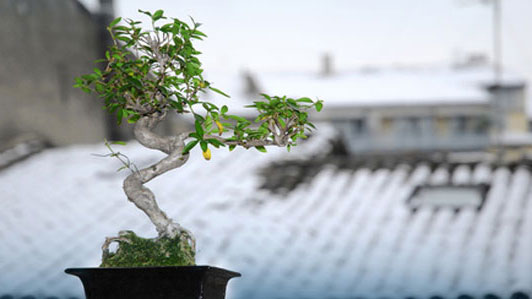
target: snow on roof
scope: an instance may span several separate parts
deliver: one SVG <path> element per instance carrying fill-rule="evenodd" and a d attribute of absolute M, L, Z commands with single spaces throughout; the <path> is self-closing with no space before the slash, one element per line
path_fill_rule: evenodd
<path fill-rule="evenodd" d="M 12 142 L 11 146 L 0 152 L 0 169 L 7 167 L 12 164 L 17 162 L 41 151 L 46 148 L 46 144 L 42 139 L 35 136 L 19 136 L 22 138 L 18 138 Z"/>
<path fill-rule="evenodd" d="M 442 105 L 477 104 L 487 104 L 489 100 L 489 94 L 485 87 L 493 80 L 492 70 L 484 67 L 468 68 L 427 68 L 400 68 L 378 69 L 363 71 L 340 72 L 328 77 L 321 76 L 316 73 L 262 73 L 254 74 L 258 87 L 265 93 L 275 95 L 286 95 L 292 97 L 301 97 L 305 96 L 324 100 L 325 107 L 376 106 Z M 242 92 L 245 88 L 242 74 L 207 73 L 207 78 L 215 82 L 216 86 L 233 96 L 233 102 L 249 103 L 251 99 Z M 513 75 L 506 75 L 502 81 L 508 84 L 522 84 L 521 80 Z"/>
<path fill-rule="evenodd" d="M 188 164 L 149 183 L 157 195 L 161 207 L 172 217 L 196 234 L 198 241 L 198 264 L 208 264 L 241 272 L 244 276 L 229 283 L 228 298 L 386 298 L 471 295 L 478 296 L 490 293 L 505 297 L 518 290 L 532 295 L 532 208 L 530 192 L 531 171 L 523 166 L 512 169 L 480 163 L 459 165 L 451 170 L 443 165 L 433 170 L 425 163 L 399 165 L 390 169 L 340 169 L 323 164 L 316 177 L 282 197 L 257 188 L 263 179 L 258 173 L 261 168 L 281 159 L 304 158 L 327 151 L 327 128 L 322 128 L 316 136 L 289 153 L 273 147 L 269 154 L 240 150 L 230 153 L 225 150 L 214 151 L 212 161 L 204 161 L 198 152 L 193 152 Z M 155 231 L 145 216 L 126 200 L 121 189 L 121 181 L 126 174 L 114 172 L 119 166 L 115 161 L 94 157 L 90 153 L 105 153 L 105 148 L 99 144 L 49 150 L 0 172 L 0 187 L 3 207 L 0 211 L 0 283 L 1 292 L 22 295 L 30 294 L 62 297 L 82 295 L 81 282 L 63 273 L 65 267 L 98 266 L 103 239 L 127 228 L 145 236 L 155 236 Z M 420 208 L 414 214 L 405 201 L 416 186 L 429 182 L 435 184 L 464 184 L 487 183 L 491 186 L 482 210 L 467 208 L 459 210 Z M 140 165 L 154 163 L 161 155 L 133 143 L 120 149 Z"/>

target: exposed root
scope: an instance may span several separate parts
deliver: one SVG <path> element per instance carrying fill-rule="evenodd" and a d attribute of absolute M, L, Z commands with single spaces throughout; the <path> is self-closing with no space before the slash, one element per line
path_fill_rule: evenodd
<path fill-rule="evenodd" d="M 126 237 L 127 231 L 119 231 L 119 236 L 115 237 L 106 237 L 105 241 L 102 245 L 102 260 L 106 259 L 109 255 L 109 249 L 110 245 L 114 242 L 125 242 L 130 244 L 132 242 Z"/>

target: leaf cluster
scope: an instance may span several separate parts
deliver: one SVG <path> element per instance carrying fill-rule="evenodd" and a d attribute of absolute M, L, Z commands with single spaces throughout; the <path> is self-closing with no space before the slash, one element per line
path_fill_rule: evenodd
<path fill-rule="evenodd" d="M 153 12 L 139 11 L 151 18 L 151 27 L 148 31 L 141 27 L 141 22 L 127 19 L 122 22 L 121 18 L 114 19 L 107 28 L 112 38 L 113 42 L 100 62 L 105 62 L 105 69 L 94 68 L 93 72 L 77 78 L 75 86 L 89 93 L 95 93 L 104 100 L 103 108 L 111 113 L 115 113 L 119 124 L 124 119 L 133 124 L 142 117 L 174 111 L 178 114 L 191 113 L 194 117 L 195 130 L 189 134 L 183 155 L 199 144 L 206 159 L 210 158 L 209 146 L 217 147 L 228 146 L 230 150 L 237 146 L 248 148 L 254 147 L 260 151 L 266 151 L 264 146 L 269 145 L 287 146 L 289 150 L 298 138 L 306 138 L 305 132 L 315 127 L 308 120 L 308 109 L 315 109 L 320 112 L 323 101 L 313 101 L 308 98 L 294 99 L 263 94 L 263 100 L 254 102 L 250 107 L 258 110 L 258 118 L 253 122 L 240 116 L 229 114 L 227 106 L 219 107 L 212 102 L 200 100 L 200 93 L 209 90 L 229 98 L 229 96 L 204 79 L 202 65 L 198 57 L 201 53 L 194 48 L 193 40 L 202 40 L 206 35 L 198 29 L 201 25 L 192 19 L 190 24 L 175 18 L 166 17 L 161 9 Z"/>
<path fill-rule="evenodd" d="M 163 11 L 159 10 L 153 13 L 138 10 L 151 18 L 151 30 L 145 30 L 140 26 L 141 22 L 126 19 L 124 24 L 119 25 L 121 18 L 113 20 L 107 28 L 114 42 L 105 53 L 105 58 L 98 61 L 107 63 L 105 69 L 94 68 L 93 72 L 77 78 L 75 86 L 89 93 L 94 92 L 100 97 L 104 99 L 104 108 L 110 112 L 115 113 L 119 123 L 126 117 L 130 123 L 136 122 L 140 117 L 169 110 L 174 110 L 178 113 L 184 113 L 189 111 L 193 105 L 201 104 L 197 93 L 206 89 L 214 89 L 203 77 L 203 71 L 201 63 L 197 56 L 201 53 L 194 48 L 193 40 L 200 40 L 207 35 L 197 29 L 202 25 L 191 19 L 191 25 L 176 18 L 165 18 Z"/>

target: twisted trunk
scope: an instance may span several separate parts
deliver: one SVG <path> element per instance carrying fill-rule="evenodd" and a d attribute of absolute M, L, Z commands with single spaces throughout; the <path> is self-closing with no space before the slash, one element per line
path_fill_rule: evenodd
<path fill-rule="evenodd" d="M 143 185 L 156 177 L 168 171 L 182 166 L 188 159 L 188 154 L 182 154 L 185 144 L 184 142 L 187 137 L 185 133 L 175 136 L 167 137 L 157 135 L 152 131 L 161 120 L 165 117 L 164 113 L 140 117 L 135 125 L 134 134 L 137 140 L 146 147 L 153 149 L 159 150 L 169 155 L 151 166 L 132 173 L 124 181 L 123 188 L 129 200 L 145 213 L 156 227 L 159 237 L 165 237 L 174 238 L 180 235 L 184 236 L 193 247 L 195 242 L 191 234 L 170 218 L 158 207 L 155 197 L 152 191 Z"/>

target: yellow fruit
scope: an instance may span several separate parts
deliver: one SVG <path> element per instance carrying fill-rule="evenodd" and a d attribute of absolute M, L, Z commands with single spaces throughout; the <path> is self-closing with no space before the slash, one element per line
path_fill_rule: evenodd
<path fill-rule="evenodd" d="M 207 149 L 207 150 L 203 152 L 203 156 L 206 160 L 210 160 L 211 158 L 211 153 L 210 149 Z"/>
<path fill-rule="evenodd" d="M 215 121 L 219 131 L 219 135 L 221 136 L 223 132 L 224 127 L 223 126 L 217 119 L 216 121 Z"/>

